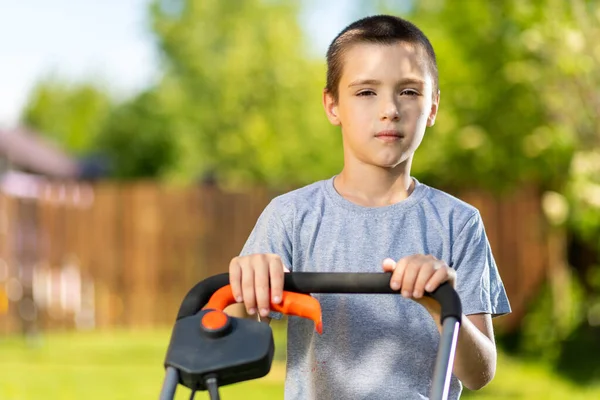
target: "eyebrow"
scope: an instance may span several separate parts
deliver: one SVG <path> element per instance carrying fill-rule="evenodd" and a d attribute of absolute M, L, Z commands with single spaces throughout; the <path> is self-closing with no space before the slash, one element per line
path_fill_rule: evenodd
<path fill-rule="evenodd" d="M 367 85 L 369 85 L 376 86 L 381 84 L 381 81 L 373 79 L 359 79 L 352 82 L 347 86 L 349 87 Z M 399 82 L 401 84 L 414 84 L 425 85 L 424 81 L 420 79 L 410 78 L 406 78 L 408 79 L 404 79 Z"/>

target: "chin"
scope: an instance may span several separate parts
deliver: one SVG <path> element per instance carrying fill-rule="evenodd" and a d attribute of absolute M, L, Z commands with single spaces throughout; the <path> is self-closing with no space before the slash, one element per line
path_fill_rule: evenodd
<path fill-rule="evenodd" d="M 392 169 L 398 166 L 401 162 L 400 160 L 396 160 L 398 161 L 391 162 L 387 162 L 375 163 L 378 167 L 388 169 Z"/>
<path fill-rule="evenodd" d="M 403 155 L 388 155 L 385 157 L 378 157 L 377 159 L 373 160 L 376 165 L 387 168 L 393 168 L 395 167 L 404 161 L 404 157 L 401 156 Z"/>
<path fill-rule="evenodd" d="M 393 168 L 397 166 L 408 159 L 406 156 L 405 152 L 401 151 L 389 151 L 378 154 L 371 158 L 373 164 L 381 167 L 388 168 Z"/>

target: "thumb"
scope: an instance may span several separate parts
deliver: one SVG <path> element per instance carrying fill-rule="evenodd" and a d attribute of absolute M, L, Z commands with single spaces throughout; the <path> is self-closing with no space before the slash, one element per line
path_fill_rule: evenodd
<path fill-rule="evenodd" d="M 383 260 L 382 267 L 385 272 L 389 272 L 394 271 L 395 267 L 396 267 L 396 263 L 393 259 L 389 258 L 387 258 Z"/>

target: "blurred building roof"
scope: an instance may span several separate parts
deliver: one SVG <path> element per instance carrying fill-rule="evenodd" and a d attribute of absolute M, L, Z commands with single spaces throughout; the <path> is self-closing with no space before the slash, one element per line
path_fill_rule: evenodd
<path fill-rule="evenodd" d="M 42 175 L 49 178 L 68 179 L 78 178 L 79 170 L 78 162 L 76 158 L 72 157 L 45 138 L 31 130 L 21 127 L 8 130 L 0 130 L 0 175 L 10 171 L 19 171 L 38 175 Z"/>

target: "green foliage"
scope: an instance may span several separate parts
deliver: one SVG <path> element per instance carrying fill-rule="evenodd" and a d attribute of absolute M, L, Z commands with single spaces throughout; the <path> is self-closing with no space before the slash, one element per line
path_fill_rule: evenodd
<path fill-rule="evenodd" d="M 82 154 L 94 149 L 95 141 L 105 120 L 111 110 L 111 98 L 107 93 L 90 83 L 70 83 L 51 77 L 42 80 L 36 85 L 31 94 L 22 115 L 23 122 L 43 135 L 58 143 L 67 150 L 75 154 Z"/>
<path fill-rule="evenodd" d="M 538 294 L 528 309 L 528 313 L 523 322 L 520 354 L 525 355 L 537 360 L 542 360 L 552 365 L 556 365 L 561 352 L 562 343 L 580 326 L 585 316 L 583 289 L 577 280 L 570 280 L 567 293 L 558 294 L 553 292 L 550 284 L 546 284 Z"/>
<path fill-rule="evenodd" d="M 169 92 L 165 110 L 177 123 L 172 132 L 183 143 L 179 157 L 171 172 L 172 177 L 188 180 L 203 171 L 214 171 L 222 182 L 231 187 L 265 184 L 273 186 L 291 186 L 306 183 L 330 175 L 341 166 L 341 141 L 339 135 L 329 127 L 320 104 L 325 72 L 321 64 L 308 60 L 302 33 L 297 21 L 298 11 L 296 2 L 248 0 L 243 2 L 182 0 L 177 2 L 156 1 L 152 8 L 153 24 L 164 58 L 166 73 L 164 90 Z"/>
<path fill-rule="evenodd" d="M 97 149 L 110 159 L 114 177 L 121 179 L 131 179 L 149 177 L 159 177 L 174 163 L 177 156 L 176 138 L 172 134 L 173 120 L 163 112 L 161 100 L 155 91 L 148 91 L 125 103 L 116 108 L 108 117 L 97 143 Z"/>
<path fill-rule="evenodd" d="M 565 191 L 571 204 L 569 225 L 573 229 L 594 248 L 600 249 L 600 149 L 591 147 L 591 149 L 578 151 L 573 159 L 571 166 L 571 170 L 572 178 L 569 182 Z"/>

